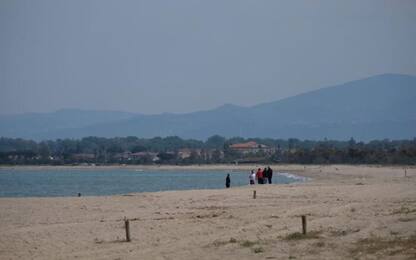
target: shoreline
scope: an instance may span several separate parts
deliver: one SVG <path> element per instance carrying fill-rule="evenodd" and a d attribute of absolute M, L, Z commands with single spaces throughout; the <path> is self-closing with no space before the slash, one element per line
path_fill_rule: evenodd
<path fill-rule="evenodd" d="M 399 168 L 416 169 L 416 165 L 399 165 L 361 164 L 285 164 L 199 164 L 201 165 L 194 164 L 190 165 L 97 165 L 99 166 L 93 165 L 0 165 L 0 169 L 76 169 L 84 170 L 93 169 L 140 169 L 153 170 L 157 169 L 164 170 L 202 170 L 206 169 L 211 170 L 249 170 L 256 169 L 259 167 L 264 168 L 265 166 L 269 166 L 274 169 L 289 170 L 294 169 L 298 170 L 315 169 L 331 167 L 357 167 L 380 168 L 392 168 L 394 169 Z"/>
<path fill-rule="evenodd" d="M 198 174 L 205 176 L 210 173 L 217 174 L 224 174 L 229 173 L 237 178 L 231 188 L 243 187 L 250 186 L 248 182 L 248 173 L 251 171 L 249 170 L 259 166 L 247 165 L 237 168 L 233 165 L 191 165 L 187 166 L 165 165 L 164 167 L 154 166 L 144 168 L 142 167 L 123 167 L 101 166 L 96 167 L 52 166 L 45 167 L 41 166 L 7 167 L 0 168 L 0 172 L 15 173 L 23 172 L 26 174 L 17 176 L 26 176 L 37 173 L 48 173 L 49 170 L 58 176 L 64 173 L 78 172 L 81 178 L 77 181 L 82 182 L 82 175 L 90 176 L 87 173 L 92 172 L 98 177 L 107 172 L 123 173 L 124 171 L 134 173 L 144 173 L 151 178 L 153 173 L 162 174 L 167 174 L 168 177 L 170 173 L 183 173 L 186 174 L 191 172 L 197 182 Z M 41 195 L 37 190 L 34 194 L 25 192 L 26 195 L 8 196 L 0 195 L 0 198 L 64 198 L 77 197 L 78 191 L 85 197 L 125 196 L 129 194 L 134 194 L 158 192 L 171 191 L 183 191 L 192 190 L 196 191 L 205 190 L 213 190 L 222 188 L 222 183 L 213 187 L 209 187 L 205 185 L 193 185 L 193 187 L 182 188 L 179 186 L 173 186 L 166 184 L 150 190 L 136 187 L 134 192 L 127 186 L 117 192 L 113 193 L 101 192 L 95 189 L 95 191 L 82 189 L 69 194 L 65 193 L 60 194 L 48 193 L 55 188 L 52 186 L 44 187 L 44 191 Z M 274 185 L 285 185 L 305 182 L 312 179 L 298 174 L 299 169 L 288 169 L 285 166 L 283 170 L 274 168 Z M 121 180 L 117 175 L 112 180 L 116 181 Z"/>

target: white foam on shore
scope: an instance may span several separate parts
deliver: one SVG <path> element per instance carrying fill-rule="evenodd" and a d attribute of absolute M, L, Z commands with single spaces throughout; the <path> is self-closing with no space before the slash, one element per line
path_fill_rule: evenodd
<path fill-rule="evenodd" d="M 309 178 L 301 176 L 296 175 L 288 172 L 277 172 L 277 175 L 285 176 L 285 177 L 295 180 L 297 182 L 304 182 L 309 180 Z"/>

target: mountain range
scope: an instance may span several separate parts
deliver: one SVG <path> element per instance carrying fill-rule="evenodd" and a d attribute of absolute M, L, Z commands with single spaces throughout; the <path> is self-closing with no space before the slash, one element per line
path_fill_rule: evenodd
<path fill-rule="evenodd" d="M 324 138 L 342 140 L 352 138 L 365 141 L 376 139 L 408 139 L 416 137 L 416 77 L 407 75 L 391 74 L 383 74 L 334 86 L 328 87 L 272 102 L 246 107 L 227 104 L 212 110 L 181 114 L 167 114 L 149 115 L 111 111 L 93 111 L 73 109 L 65 109 L 50 113 L 31 113 L 0 116 L 0 136 L 38 140 L 64 138 L 79 138 L 90 136 L 110 137 L 135 136 L 147 138 L 158 136 L 178 136 L 184 138 L 204 139 L 216 134 L 226 137 L 240 136 L 245 137 L 295 138 L 320 140 Z"/>

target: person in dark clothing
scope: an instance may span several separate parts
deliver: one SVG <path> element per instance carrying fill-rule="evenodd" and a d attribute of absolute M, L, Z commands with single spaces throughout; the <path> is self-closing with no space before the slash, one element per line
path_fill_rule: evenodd
<path fill-rule="evenodd" d="M 230 174 L 227 174 L 226 181 L 225 186 L 226 184 L 226 188 L 230 188 L 230 184 L 231 182 L 230 178 Z"/>
<path fill-rule="evenodd" d="M 268 170 L 269 169 L 265 168 L 263 170 L 263 177 L 264 179 L 263 184 L 267 184 L 268 182 Z"/>
<path fill-rule="evenodd" d="M 269 165 L 267 171 L 268 172 L 267 176 L 268 180 L 268 183 L 271 184 L 272 184 L 273 171 L 270 167 Z"/>

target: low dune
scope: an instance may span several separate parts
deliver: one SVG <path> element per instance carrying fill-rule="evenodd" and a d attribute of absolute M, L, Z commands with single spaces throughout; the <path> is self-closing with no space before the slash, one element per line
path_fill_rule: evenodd
<path fill-rule="evenodd" d="M 256 185 L 217 190 L 172 191 L 97 197 L 34 198 L 0 198 L 0 259 L 199 259 L 394 259 L 416 259 L 416 168 L 407 168 L 405 173 L 404 167 L 335 166 L 283 166 L 273 166 L 275 171 L 288 171 L 308 178 L 308 182 L 282 185 Z M 232 169 L 248 170 L 254 166 L 193 166 L 199 169 Z M 129 218 L 131 242 L 125 241 L 124 217 Z M 306 216 L 308 233 L 302 234 L 301 216 Z M 252 198 L 255 189 L 257 198 Z M 191 169 L 191 166 L 178 169 Z"/>

